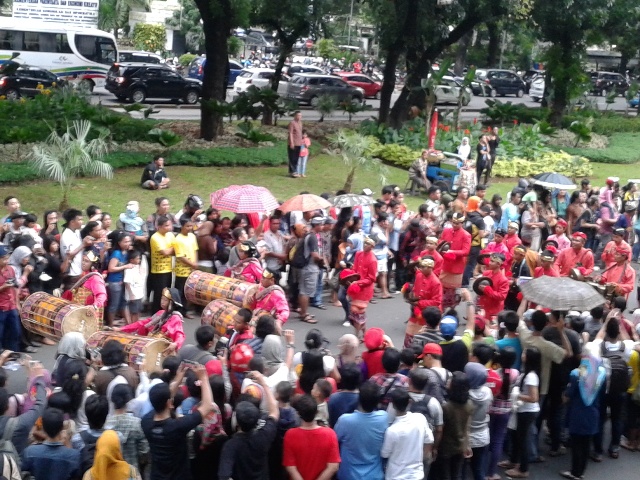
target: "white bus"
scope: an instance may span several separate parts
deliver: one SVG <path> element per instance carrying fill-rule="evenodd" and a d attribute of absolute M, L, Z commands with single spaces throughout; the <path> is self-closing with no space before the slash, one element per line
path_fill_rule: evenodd
<path fill-rule="evenodd" d="M 17 53 L 16 62 L 47 69 L 60 77 L 75 83 L 84 85 L 92 90 L 96 86 L 103 87 L 110 66 L 119 59 L 115 38 L 109 33 L 96 29 L 66 24 L 61 24 L 6 17 L 0 17 L 0 64 L 9 60 Z"/>

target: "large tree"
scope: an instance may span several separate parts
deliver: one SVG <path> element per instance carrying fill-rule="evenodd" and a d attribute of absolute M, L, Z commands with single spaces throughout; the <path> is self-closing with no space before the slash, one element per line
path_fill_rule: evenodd
<path fill-rule="evenodd" d="M 149 2 L 146 0 L 101 0 L 99 4 L 98 19 L 98 28 L 107 31 L 112 31 L 115 37 L 118 38 L 118 31 L 129 27 L 129 14 L 133 8 L 142 8 L 146 11 L 149 11 Z"/>
<path fill-rule="evenodd" d="M 228 39 L 232 33 L 232 29 L 241 26 L 247 26 L 250 9 L 249 0 L 195 0 L 202 19 L 206 57 L 203 76 L 200 137 L 206 140 L 215 140 L 222 129 L 224 110 L 217 107 L 226 100 L 226 93 L 228 65 Z"/>

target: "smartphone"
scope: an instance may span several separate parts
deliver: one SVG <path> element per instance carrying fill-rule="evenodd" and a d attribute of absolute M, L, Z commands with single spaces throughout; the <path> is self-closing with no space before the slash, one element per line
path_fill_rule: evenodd
<path fill-rule="evenodd" d="M 23 354 L 19 352 L 13 352 L 8 356 L 8 360 L 18 360 L 22 358 L 23 358 Z"/>

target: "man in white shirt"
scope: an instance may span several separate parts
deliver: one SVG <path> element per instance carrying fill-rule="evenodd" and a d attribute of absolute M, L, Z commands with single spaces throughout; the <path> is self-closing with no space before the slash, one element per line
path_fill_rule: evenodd
<path fill-rule="evenodd" d="M 393 407 L 396 413 L 396 418 L 390 427 L 386 430 L 381 452 L 382 457 L 388 459 L 385 480 L 422 480 L 424 476 L 423 459 L 431 457 L 431 451 L 434 440 L 433 434 L 424 415 L 420 413 L 407 412 L 410 399 L 409 393 L 402 389 L 395 389 L 390 395 Z"/>
<path fill-rule="evenodd" d="M 93 244 L 93 237 L 87 236 L 82 240 L 80 234 L 83 219 L 81 210 L 71 208 L 66 210 L 63 214 L 66 223 L 63 225 L 64 229 L 61 235 L 60 242 L 60 250 L 63 260 L 69 259 L 69 268 L 67 275 L 64 279 L 63 287 L 65 291 L 70 289 L 77 281 L 80 277 L 82 272 L 82 251 Z"/>
<path fill-rule="evenodd" d="M 281 221 L 280 217 L 275 216 L 271 216 L 269 226 L 269 230 L 265 232 L 263 238 L 267 248 L 265 255 L 266 267 L 280 272 L 283 268 L 287 259 L 285 249 L 285 244 L 286 240 L 283 234 L 280 230 Z"/>
<path fill-rule="evenodd" d="M 387 277 L 388 273 L 388 242 L 387 233 L 389 226 L 389 216 L 385 213 L 380 213 L 374 225 L 371 229 L 370 235 L 376 243 L 373 250 L 376 257 L 378 266 L 377 270 L 378 276 L 377 278 L 378 284 L 381 289 L 381 298 L 391 298 L 388 289 Z"/>

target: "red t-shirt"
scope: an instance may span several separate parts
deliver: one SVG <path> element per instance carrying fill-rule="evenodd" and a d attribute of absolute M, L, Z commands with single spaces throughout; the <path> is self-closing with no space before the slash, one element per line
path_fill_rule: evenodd
<path fill-rule="evenodd" d="M 315 429 L 309 430 L 301 428 L 293 428 L 287 431 L 284 437 L 283 450 L 283 465 L 286 467 L 295 466 L 304 480 L 315 480 L 324 470 L 329 463 L 340 463 L 339 445 L 336 434 L 331 428 L 325 427 L 320 427 Z"/>
<path fill-rule="evenodd" d="M 12 310 L 17 309 L 16 301 L 15 288 L 8 288 L 0 292 L 0 311 L 8 311 Z M 0 285 L 4 285 L 9 279 L 16 279 L 15 269 L 8 265 L 0 271 Z"/>
<path fill-rule="evenodd" d="M 494 398 L 501 392 L 502 386 L 503 381 L 501 375 L 496 371 L 492 369 L 488 368 L 487 371 L 488 376 L 485 385 L 490 388 Z"/>
<path fill-rule="evenodd" d="M 385 373 L 384 367 L 382 365 L 382 357 L 384 353 L 384 349 L 378 349 L 380 350 L 366 351 L 362 353 L 362 358 L 367 367 L 367 380 L 377 373 Z"/>

